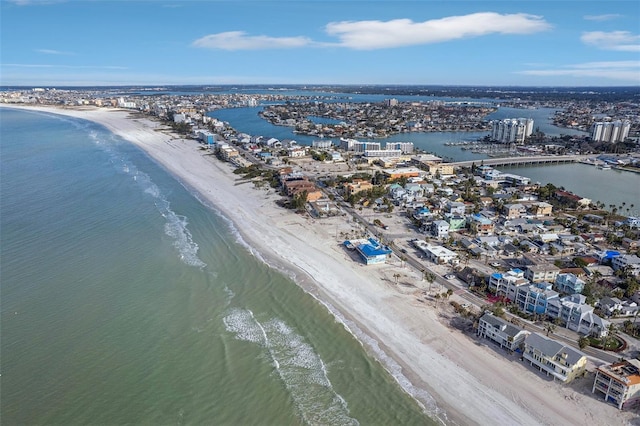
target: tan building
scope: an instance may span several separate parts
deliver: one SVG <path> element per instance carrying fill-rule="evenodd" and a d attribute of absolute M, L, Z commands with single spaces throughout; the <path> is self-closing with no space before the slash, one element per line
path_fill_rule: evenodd
<path fill-rule="evenodd" d="M 430 174 L 434 175 L 438 173 L 441 175 L 454 175 L 454 166 L 448 163 L 440 163 L 428 162 L 427 165 Z"/>
<path fill-rule="evenodd" d="M 525 209 L 524 205 L 517 203 L 515 204 L 508 204 L 504 205 L 503 209 L 503 213 L 506 218 L 509 219 L 515 219 L 519 218 L 524 214 L 526 209 Z"/>
<path fill-rule="evenodd" d="M 598 392 L 604 396 L 604 400 L 615 405 L 620 409 L 633 408 L 640 406 L 640 360 L 632 359 L 608 365 L 605 365 L 597 368 L 593 386 L 592 393 Z"/>
<path fill-rule="evenodd" d="M 239 152 L 234 148 L 230 147 L 226 146 L 228 147 L 221 148 L 220 152 L 224 160 L 228 161 L 232 161 L 234 158 L 239 156 Z"/>
<path fill-rule="evenodd" d="M 417 168 L 411 167 L 406 168 L 386 169 L 381 172 L 391 180 L 397 179 L 403 177 L 409 178 L 414 177 L 419 177 L 421 174 L 421 170 Z"/>
<path fill-rule="evenodd" d="M 532 214 L 536 215 L 537 216 L 550 216 L 552 213 L 553 207 L 551 204 L 544 202 L 540 202 L 533 204 L 531 207 Z"/>
<path fill-rule="evenodd" d="M 303 191 L 311 192 L 317 189 L 314 183 L 305 178 L 303 179 L 297 179 L 285 180 L 283 183 L 283 187 L 285 192 L 288 196 L 292 196 L 299 193 Z"/>
<path fill-rule="evenodd" d="M 532 282 L 537 283 L 545 282 L 554 283 L 561 269 L 552 264 L 548 263 L 533 265 L 528 266 L 525 270 L 524 275 L 525 278 Z"/>
<path fill-rule="evenodd" d="M 359 193 L 359 192 L 368 190 L 373 188 L 375 186 L 371 182 L 361 179 L 354 179 L 354 181 L 345 185 L 345 196 L 347 197 L 353 194 Z"/>

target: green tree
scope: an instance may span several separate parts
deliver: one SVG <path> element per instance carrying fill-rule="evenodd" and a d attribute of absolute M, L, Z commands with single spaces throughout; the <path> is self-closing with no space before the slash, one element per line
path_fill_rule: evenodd
<path fill-rule="evenodd" d="M 589 338 L 585 336 L 581 336 L 578 340 L 578 344 L 580 349 L 583 349 L 588 346 L 590 342 Z"/>

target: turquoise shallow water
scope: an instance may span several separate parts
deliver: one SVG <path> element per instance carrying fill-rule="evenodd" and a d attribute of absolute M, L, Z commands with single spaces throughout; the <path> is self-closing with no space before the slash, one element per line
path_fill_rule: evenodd
<path fill-rule="evenodd" d="M 230 425 L 363 424 L 433 424 L 422 409 L 397 383 L 326 308 L 296 286 L 290 278 L 274 270 L 252 255 L 228 221 L 215 213 L 135 147 L 92 123 L 38 113 L 0 109 L 0 195 L 1 327 L 2 425 L 45 424 L 226 424 Z"/>

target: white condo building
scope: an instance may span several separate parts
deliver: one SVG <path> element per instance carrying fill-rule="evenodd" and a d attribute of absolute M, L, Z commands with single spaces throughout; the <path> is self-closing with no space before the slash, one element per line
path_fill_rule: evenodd
<path fill-rule="evenodd" d="M 403 154 L 413 153 L 414 151 L 414 146 L 413 142 L 386 142 L 385 146 L 387 150 L 401 150 Z"/>
<path fill-rule="evenodd" d="M 503 143 L 524 143 L 526 137 L 530 136 L 533 132 L 533 127 L 534 123 L 533 119 L 517 118 L 519 119 L 511 118 L 513 119 L 493 120 L 490 122 L 492 126 L 491 139 Z"/>
<path fill-rule="evenodd" d="M 595 122 L 591 127 L 591 139 L 594 141 L 601 141 L 614 143 L 623 141 L 628 137 L 631 125 L 630 121 L 626 120 L 625 121 L 617 120 L 610 122 Z"/>

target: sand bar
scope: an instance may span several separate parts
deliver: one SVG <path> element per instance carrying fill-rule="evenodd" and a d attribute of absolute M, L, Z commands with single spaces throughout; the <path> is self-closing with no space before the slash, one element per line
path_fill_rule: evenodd
<path fill-rule="evenodd" d="M 294 274 L 297 282 L 331 309 L 400 382 L 402 386 L 422 403 L 431 416 L 436 416 L 446 424 L 469 425 L 631 425 L 637 417 L 634 413 L 622 412 L 591 395 L 591 379 L 579 379 L 571 386 L 563 386 L 538 373 L 517 359 L 507 357 L 494 347 L 448 325 L 450 311 L 444 302 L 437 308 L 430 304 L 417 301 L 416 294 L 424 284 L 418 272 L 398 264 L 364 266 L 348 257 L 336 237 L 339 231 L 348 231 L 353 227 L 345 217 L 315 220 L 282 209 L 273 202 L 279 197 L 271 190 L 257 189 L 251 184 L 236 185 L 237 176 L 231 173 L 231 167 L 199 149 L 198 142 L 158 130 L 160 123 L 144 118 L 130 118 L 129 112 L 110 109 L 60 109 L 52 107 L 26 107 L 30 109 L 67 115 L 97 122 L 142 149 L 152 158 L 231 220 L 246 242 L 272 265 Z M 399 273 L 401 285 L 396 285 L 392 276 Z"/>

